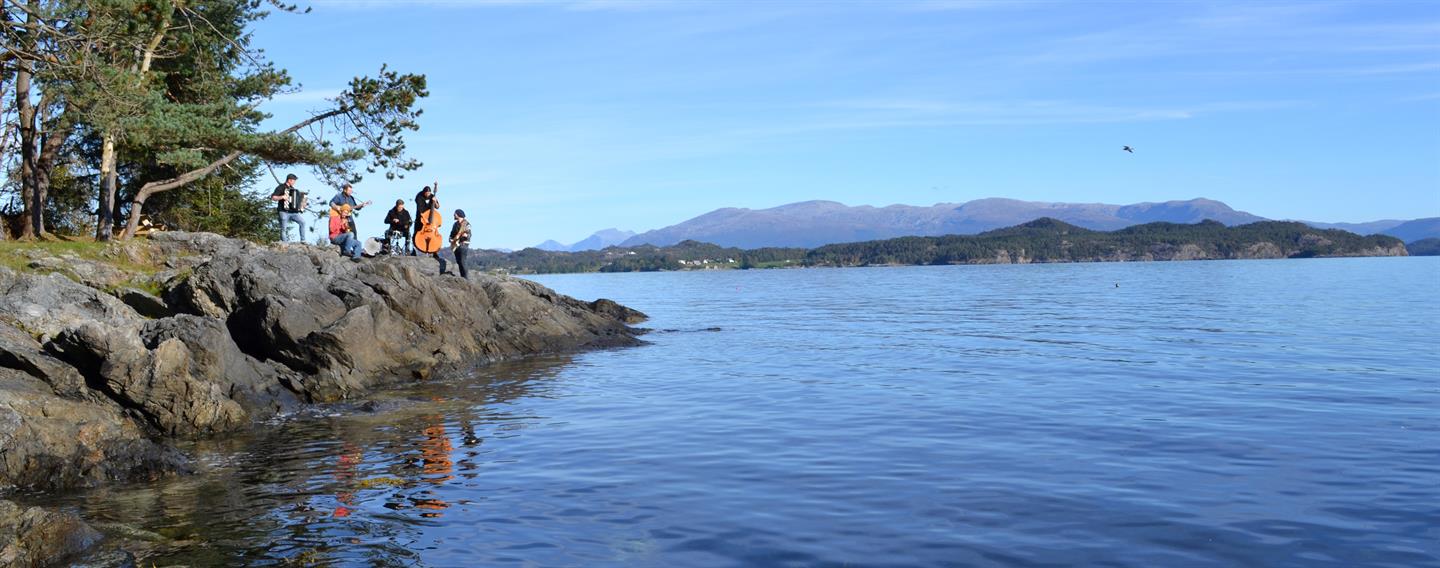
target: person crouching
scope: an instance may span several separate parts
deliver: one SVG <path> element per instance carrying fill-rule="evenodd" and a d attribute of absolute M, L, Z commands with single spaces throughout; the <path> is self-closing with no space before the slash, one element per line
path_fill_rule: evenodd
<path fill-rule="evenodd" d="M 362 244 L 353 232 L 350 224 L 351 208 L 348 204 L 332 208 L 329 225 L 330 243 L 340 246 L 342 254 L 346 254 L 356 261 L 360 259 L 362 252 Z"/>

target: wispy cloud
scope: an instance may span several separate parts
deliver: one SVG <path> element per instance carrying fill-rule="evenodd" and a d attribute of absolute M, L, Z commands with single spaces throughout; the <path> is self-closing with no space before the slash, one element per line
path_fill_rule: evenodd
<path fill-rule="evenodd" d="M 924 11 L 948 11 L 1001 9 L 1022 8 L 1054 3 L 1059 0 L 919 0 L 912 3 L 901 5 L 909 9 Z"/>
<path fill-rule="evenodd" d="M 1133 19 L 1124 25 L 1053 37 L 1014 60 L 1023 64 L 1076 64 L 1157 59 L 1228 57 L 1239 64 L 1264 57 L 1354 53 L 1411 53 L 1433 55 L 1437 47 L 1436 37 L 1440 32 L 1440 20 L 1422 18 L 1406 22 L 1365 22 L 1365 5 L 1348 2 L 1316 2 L 1312 3 L 1214 4 L 1179 5 L 1192 7 L 1188 15 L 1175 15 L 1174 11 L 1166 11 L 1163 16 Z"/>
<path fill-rule="evenodd" d="M 1440 92 L 1431 93 L 1399 98 L 1396 102 L 1417 102 L 1440 101 Z"/>
<path fill-rule="evenodd" d="M 1305 105 L 1303 101 L 1228 101 L 1168 106 L 1132 106 L 1088 104 L 1069 101 L 1043 100 L 1004 102 L 962 102 L 915 99 L 859 99 L 817 103 L 816 108 L 845 111 L 843 116 L 830 115 L 775 128 L 764 128 L 753 131 L 759 133 L 782 134 L 832 130 L 853 130 L 895 128 L 923 128 L 928 127 L 1081 124 L 1181 120 L 1222 113 L 1285 109 Z"/>

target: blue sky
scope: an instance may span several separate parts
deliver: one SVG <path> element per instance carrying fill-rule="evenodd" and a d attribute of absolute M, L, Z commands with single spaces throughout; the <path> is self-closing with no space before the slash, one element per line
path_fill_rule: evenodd
<path fill-rule="evenodd" d="M 446 211 L 464 207 L 474 224 L 476 246 L 519 248 L 552 239 L 571 243 L 607 226 L 640 231 L 670 225 L 720 207 L 764 208 L 814 198 L 855 205 L 930 204 L 997 196 L 1042 201 L 1127 203 L 1208 197 L 1265 217 L 1351 222 L 1440 215 L 1440 2 L 1016 2 L 917 0 L 822 2 L 611 0 L 567 1 L 401 1 L 313 0 L 310 14 L 276 14 L 257 25 L 256 44 L 304 86 L 266 105 L 276 125 L 291 123 L 358 74 L 373 73 L 382 64 L 428 75 L 431 94 L 409 148 L 426 167 L 396 183 L 375 176 L 357 185 L 358 196 L 376 201 L 374 213 L 361 216 L 362 233 L 378 235 L 383 208 L 438 179 Z M 328 194 L 302 169 L 302 187 Z"/>

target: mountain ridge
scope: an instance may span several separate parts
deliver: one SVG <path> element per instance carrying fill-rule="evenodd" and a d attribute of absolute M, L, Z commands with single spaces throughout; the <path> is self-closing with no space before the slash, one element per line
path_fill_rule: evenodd
<path fill-rule="evenodd" d="M 1137 224 L 1157 221 L 1191 223 L 1212 219 L 1230 226 L 1265 220 L 1259 216 L 1236 210 L 1221 202 L 1204 198 L 1127 204 L 1039 202 L 993 197 L 958 203 L 939 203 L 929 206 L 895 204 L 879 207 L 867 205 L 849 206 L 833 201 L 815 200 L 792 203 L 766 209 L 721 208 L 671 226 L 641 233 L 627 239 L 619 246 L 655 245 L 664 247 L 687 239 L 745 248 L 768 247 L 812 247 L 841 242 L 856 242 L 908 236 L 935 236 L 953 234 L 977 234 L 988 230 L 1012 226 L 1043 217 L 1050 217 L 1093 230 L 1113 230 Z"/>
<path fill-rule="evenodd" d="M 575 252 L 589 250 L 599 250 L 622 243 L 627 239 L 636 235 L 635 231 L 622 230 L 614 228 L 607 228 L 596 232 L 586 238 L 569 245 L 564 244 L 554 240 L 547 240 L 533 247 L 542 250 L 553 252 Z"/>
<path fill-rule="evenodd" d="M 878 240 L 910 236 L 971 235 L 1049 217 L 1092 230 L 1114 230 L 1149 222 L 1194 223 L 1209 219 L 1231 226 L 1273 220 L 1233 208 L 1221 201 L 1204 198 L 1123 204 L 1026 201 L 998 196 L 962 202 L 943 202 L 925 207 L 901 204 L 849 206 L 833 200 L 808 200 L 759 209 L 728 207 L 716 209 L 675 224 L 642 233 L 606 229 L 570 246 L 551 240 L 534 247 L 549 251 L 599 250 L 611 246 L 632 247 L 642 245 L 667 246 L 690 240 L 743 248 L 786 247 L 815 247 L 829 244 Z M 1341 229 L 1362 235 L 1379 234 L 1394 236 L 1405 242 L 1440 237 L 1440 216 L 1410 220 L 1390 219 L 1358 223 L 1299 222 L 1321 229 Z"/>

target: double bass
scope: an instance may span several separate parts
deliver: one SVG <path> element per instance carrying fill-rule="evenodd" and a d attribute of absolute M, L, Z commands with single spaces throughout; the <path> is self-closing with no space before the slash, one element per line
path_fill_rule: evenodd
<path fill-rule="evenodd" d="M 440 231 L 442 219 L 439 209 L 438 197 L 438 180 L 433 186 L 431 200 L 431 207 L 426 211 L 418 216 L 417 222 L 419 226 L 414 238 L 414 247 L 418 250 L 427 254 L 433 254 L 438 252 L 443 244 L 443 240 Z"/>

